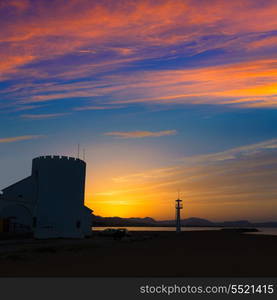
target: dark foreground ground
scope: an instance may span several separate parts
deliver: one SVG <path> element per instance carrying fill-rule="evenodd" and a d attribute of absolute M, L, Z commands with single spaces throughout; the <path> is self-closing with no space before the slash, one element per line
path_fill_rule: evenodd
<path fill-rule="evenodd" d="M 277 236 L 269 236 L 245 234 L 233 232 L 207 231 L 197 232 L 183 232 L 178 235 L 174 232 L 133 232 L 131 237 L 119 241 L 109 237 L 101 237 L 95 233 L 93 237 L 83 240 L 49 240 L 39 241 L 30 239 L 16 240 L 0 240 L 0 276 L 95 276 L 99 277 L 112 276 L 224 276 L 277 276 Z"/>

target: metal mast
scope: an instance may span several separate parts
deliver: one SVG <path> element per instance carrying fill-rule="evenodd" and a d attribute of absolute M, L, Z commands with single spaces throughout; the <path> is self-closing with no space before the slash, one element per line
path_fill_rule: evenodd
<path fill-rule="evenodd" d="M 181 232 L 181 225 L 180 210 L 183 209 L 182 200 L 179 199 L 179 191 L 178 194 L 178 199 L 176 201 L 176 232 Z"/>

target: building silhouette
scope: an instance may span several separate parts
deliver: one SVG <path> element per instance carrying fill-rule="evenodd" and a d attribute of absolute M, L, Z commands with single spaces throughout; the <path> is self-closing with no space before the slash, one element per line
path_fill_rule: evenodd
<path fill-rule="evenodd" d="M 0 219 L 5 220 L 8 225 L 8 230 L 16 232 L 33 232 L 35 238 L 56 238 L 60 237 L 69 238 L 83 238 L 91 234 L 91 215 L 92 211 L 84 205 L 84 198 L 86 167 L 86 164 L 82 159 L 64 156 L 41 156 L 33 159 L 32 164 L 32 172 L 30 176 L 3 189 L 0 199 Z"/>

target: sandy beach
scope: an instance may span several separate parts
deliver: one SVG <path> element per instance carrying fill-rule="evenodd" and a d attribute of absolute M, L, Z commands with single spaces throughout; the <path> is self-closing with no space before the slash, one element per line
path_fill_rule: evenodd
<path fill-rule="evenodd" d="M 166 276 L 170 277 L 179 276 L 277 276 L 277 236 L 243 234 L 236 232 L 208 231 L 200 231 L 198 232 L 183 232 L 179 234 L 172 232 L 132 232 L 132 236 L 121 240 L 115 240 L 111 237 L 101 237 L 95 232 L 91 238 L 83 240 L 60 239 L 56 240 L 35 240 L 31 239 L 13 240 L 0 240 L 0 276 L 95 276 L 99 277 L 118 276 L 138 277 L 145 276 Z"/>

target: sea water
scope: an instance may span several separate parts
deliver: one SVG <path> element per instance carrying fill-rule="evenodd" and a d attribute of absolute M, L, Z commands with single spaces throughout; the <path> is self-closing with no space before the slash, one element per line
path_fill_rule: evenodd
<path fill-rule="evenodd" d="M 136 227 L 127 227 L 123 226 L 113 227 L 109 226 L 111 227 L 93 227 L 94 232 L 95 231 L 100 231 L 104 230 L 108 228 L 115 228 L 113 229 L 125 228 L 129 231 L 174 231 L 177 229 L 174 227 L 148 227 L 144 226 Z M 219 230 L 223 228 L 221 227 L 182 227 L 182 231 L 202 231 Z M 248 234 L 257 234 L 272 235 L 277 236 L 277 228 L 256 228 L 260 231 L 258 232 L 252 232 Z"/>

